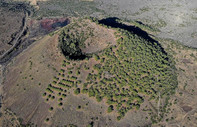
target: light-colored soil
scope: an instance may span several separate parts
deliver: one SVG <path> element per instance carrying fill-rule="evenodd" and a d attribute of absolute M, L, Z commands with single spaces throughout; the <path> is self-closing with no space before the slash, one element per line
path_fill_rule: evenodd
<path fill-rule="evenodd" d="M 31 5 L 37 5 L 37 1 L 38 2 L 43 1 L 48 1 L 46 0 L 14 0 L 17 1 L 26 1 L 30 2 Z M 37 7 L 38 7 L 39 6 L 37 6 Z"/>

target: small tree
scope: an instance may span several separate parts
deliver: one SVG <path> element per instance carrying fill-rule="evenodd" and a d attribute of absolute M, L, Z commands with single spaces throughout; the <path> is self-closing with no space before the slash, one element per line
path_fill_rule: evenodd
<path fill-rule="evenodd" d="M 97 55 L 95 54 L 92 56 L 94 57 L 96 61 L 97 61 L 101 58 Z"/>
<path fill-rule="evenodd" d="M 113 105 L 110 105 L 108 108 L 107 112 L 110 113 L 114 110 Z"/>
<path fill-rule="evenodd" d="M 80 88 L 78 88 L 73 92 L 77 95 L 80 94 Z"/>
<path fill-rule="evenodd" d="M 52 111 L 53 109 L 53 107 L 51 107 L 50 106 L 49 111 Z"/>

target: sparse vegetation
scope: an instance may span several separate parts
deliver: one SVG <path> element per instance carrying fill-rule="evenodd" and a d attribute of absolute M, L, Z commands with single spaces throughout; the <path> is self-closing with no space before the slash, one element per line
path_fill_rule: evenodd
<path fill-rule="evenodd" d="M 0 116 L 1 126 L 87 126 L 179 126 L 195 126 L 197 119 L 195 113 L 197 90 L 196 92 L 197 72 L 197 53 L 196 49 L 184 46 L 173 40 L 157 38 L 158 36 L 167 38 L 170 33 L 172 39 L 179 39 L 185 44 L 191 46 L 195 46 L 195 40 L 197 36 L 193 19 L 196 19 L 195 14 L 196 10 L 192 9 L 185 11 L 184 8 L 193 6 L 195 2 L 188 2 L 184 7 L 181 2 L 178 3 L 171 0 L 172 4 L 168 4 L 169 0 L 162 4 L 162 8 L 157 1 L 152 7 L 149 1 L 141 2 L 141 4 L 130 3 L 137 6 L 131 8 L 130 4 L 116 0 L 115 4 L 107 4 L 112 1 L 102 0 L 96 1 L 70 0 L 65 2 L 64 0 L 40 0 L 37 4 L 41 10 L 32 11 L 25 10 L 23 2 L 15 2 L 11 0 L 3 0 L 0 4 L 1 22 L 1 35 L 2 45 L 0 48 L 0 54 L 7 52 L 9 48 L 15 45 L 14 42 L 19 42 L 7 56 L 1 60 L 2 66 L 2 89 L 5 94 L 2 98 L 2 105 Z M 92 18 L 93 23 L 86 19 L 79 19 L 75 17 L 69 17 L 69 25 L 49 34 L 45 31 L 36 31 L 45 28 L 39 25 L 42 22 L 51 27 L 57 28 L 63 26 L 52 16 L 59 15 L 66 17 L 71 13 L 76 16 L 90 15 L 96 17 L 103 17 L 107 13 L 110 17 L 115 16 L 126 19 L 113 26 L 113 21 L 105 25 L 95 18 Z M 93 4 L 99 2 L 98 6 L 107 12 L 91 13 L 94 9 Z M 66 47 L 67 55 L 64 51 L 65 60 L 59 50 Z M 182 11 L 173 11 L 166 6 L 170 7 L 182 9 Z M 64 45 L 58 44 L 58 34 Z M 47 15 L 52 15 L 50 22 L 47 22 Z M 177 85 L 177 75 L 178 77 L 178 85 L 175 96 L 173 94 Z M 130 18 L 139 20 L 137 21 L 125 21 Z M 36 40 L 36 43 L 27 48 L 25 48 Z M 40 39 L 45 34 L 51 35 Z M 9 7 L 13 3 L 18 6 Z M 32 15 L 39 14 L 32 19 Z M 121 121 L 115 121 L 114 117 Z M 177 70 L 174 68 L 175 61 Z M 122 10 L 120 15 L 118 9 Z M 25 12 L 29 13 L 24 17 Z M 28 122 L 35 122 L 35 125 Z M 142 6 L 144 2 L 147 6 Z M 3 110 L 11 110 L 8 112 Z M 81 58 L 81 55 L 86 58 Z M 155 18 L 152 19 L 153 14 Z"/>
<path fill-rule="evenodd" d="M 150 100 L 154 100 L 158 99 L 159 93 L 162 98 L 168 97 L 174 93 L 177 86 L 177 79 L 175 71 L 174 61 L 156 41 L 154 42 L 148 41 L 140 37 L 125 30 L 120 29 L 116 29 L 117 45 L 112 46 L 109 48 L 107 48 L 101 52 L 93 55 L 92 59 L 97 62 L 91 67 L 89 64 L 90 59 L 86 60 L 82 60 L 80 62 L 87 61 L 83 63 L 84 72 L 85 70 L 88 74 L 85 81 L 81 82 L 78 77 L 82 75 L 81 70 L 83 68 L 79 68 L 79 64 L 76 64 L 75 61 L 69 60 L 63 61 L 63 67 L 60 71 L 61 74 L 65 74 L 70 76 L 60 77 L 54 78 L 53 85 L 50 84 L 47 89 L 55 91 L 60 93 L 66 90 L 71 90 L 74 86 L 80 85 L 80 88 L 75 86 L 74 92 L 77 95 L 82 93 L 84 94 L 88 94 L 89 97 L 94 97 L 100 103 L 104 97 L 107 101 L 106 102 L 109 106 L 107 110 L 108 113 L 115 111 L 118 113 L 117 120 L 119 120 L 124 117 L 126 113 L 130 110 L 136 110 L 140 109 L 140 105 L 143 103 L 145 98 L 147 98 Z M 62 40 L 65 36 L 67 39 L 66 30 L 65 28 L 61 38 Z M 64 104 L 61 102 L 57 105 L 61 106 Z"/>

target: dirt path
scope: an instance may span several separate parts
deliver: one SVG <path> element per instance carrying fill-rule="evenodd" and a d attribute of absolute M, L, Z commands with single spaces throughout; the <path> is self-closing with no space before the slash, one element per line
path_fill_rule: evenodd
<path fill-rule="evenodd" d="M 19 52 L 17 51 L 21 49 L 17 49 L 18 46 L 22 43 L 23 43 L 22 39 L 24 39 L 24 35 L 25 37 L 27 30 L 28 32 L 27 21 L 30 16 L 31 18 L 32 13 L 31 10 L 27 10 L 25 9 L 24 11 L 25 15 L 22 20 L 22 25 L 21 30 L 13 40 L 11 43 L 14 45 L 2 55 L 0 57 L 0 64 L 2 65 L 8 62 L 11 58 L 17 54 L 16 52 Z"/>
<path fill-rule="evenodd" d="M 28 14 L 29 13 L 25 12 L 26 13 L 24 18 L 23 19 L 23 27 L 21 31 L 13 41 L 12 43 L 15 44 L 13 46 L 0 57 L 0 64 L 1 64 L 3 60 L 4 62 L 4 60 L 7 56 L 9 54 L 14 50 L 16 46 L 20 44 L 21 41 L 20 40 L 24 33 L 27 29 L 27 24 L 26 24 L 28 16 Z"/>

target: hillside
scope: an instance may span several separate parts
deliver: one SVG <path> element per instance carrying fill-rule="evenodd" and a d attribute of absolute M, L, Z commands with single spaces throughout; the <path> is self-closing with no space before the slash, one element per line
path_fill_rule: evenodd
<path fill-rule="evenodd" d="M 3 84 L 3 104 L 3 112 L 4 118 L 0 117 L 3 125 L 12 126 L 22 124 L 29 124 L 41 126 L 115 126 L 146 126 L 150 125 L 155 126 L 168 124 L 167 121 L 171 121 L 173 126 L 173 120 L 183 120 L 182 125 L 192 125 L 192 123 L 186 122 L 189 119 L 182 119 L 176 116 L 184 116 L 184 112 L 177 111 L 179 106 L 188 112 L 188 116 L 193 115 L 189 112 L 195 110 L 195 102 L 190 106 L 186 105 L 186 101 L 181 98 L 187 95 L 188 99 L 196 98 L 196 91 L 191 89 L 197 84 L 187 79 L 182 80 L 182 76 L 186 74 L 196 80 L 196 50 L 180 48 L 173 42 L 150 37 L 148 33 L 136 27 L 121 22 L 113 18 L 109 18 L 100 20 L 85 18 L 87 19 L 73 19 L 70 24 L 63 28 L 46 36 L 32 45 L 22 53 L 17 56 L 7 66 L 4 73 L 5 77 Z M 195 53 L 194 55 L 190 55 L 191 51 Z M 81 55 L 86 56 L 81 60 Z M 182 66 L 186 67 L 183 72 Z M 188 95 L 191 91 L 193 95 Z M 184 86 L 185 82 L 189 85 Z"/>
<path fill-rule="evenodd" d="M 161 46 L 156 41 L 150 40 L 146 40 L 136 34 L 135 35 L 136 31 L 128 31 L 119 28 L 115 33 L 117 42 L 117 44 L 103 50 L 99 53 L 93 54 L 93 58 L 87 59 L 84 65 L 77 61 L 77 63 L 65 60 L 62 65 L 63 68 L 59 71 L 59 75 L 55 79 L 49 86 L 47 89 L 51 97 L 56 90 L 61 94 L 65 88 L 67 92 L 71 87 L 76 87 L 75 91 L 78 95 L 81 92 L 90 96 L 88 97 L 95 97 L 98 102 L 102 101 L 104 99 L 109 106 L 108 108 L 108 112 L 115 110 L 118 115 L 117 119 L 119 120 L 124 117 L 127 112 L 132 109 L 139 109 L 141 104 L 146 100 L 144 99 L 157 101 L 156 100 L 164 97 L 168 97 L 175 92 L 175 89 L 177 85 L 177 81 L 176 76 L 174 63 Z M 74 33 L 64 33 L 65 36 L 63 37 L 70 41 L 71 45 L 73 44 L 73 40 L 80 37 L 81 34 L 79 30 L 79 35 L 71 38 L 69 37 Z M 87 39 L 84 39 L 84 41 L 77 41 L 79 44 L 76 45 L 84 45 Z M 119 23 L 114 22 L 114 26 L 120 27 Z M 71 51 L 67 49 L 68 46 L 64 46 L 68 52 Z M 62 36 L 60 36 L 60 41 L 62 42 Z M 64 30 L 67 31 L 74 30 L 72 29 Z M 126 29 L 130 26 L 125 26 Z M 112 25 L 111 21 L 108 22 Z M 83 74 L 83 78 L 80 78 Z M 94 36 L 92 34 L 91 38 Z M 84 69 L 83 71 L 82 66 Z"/>

